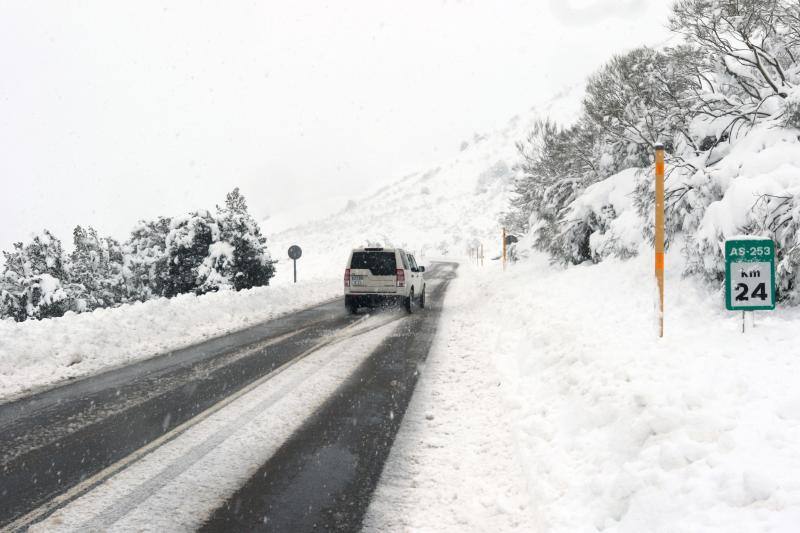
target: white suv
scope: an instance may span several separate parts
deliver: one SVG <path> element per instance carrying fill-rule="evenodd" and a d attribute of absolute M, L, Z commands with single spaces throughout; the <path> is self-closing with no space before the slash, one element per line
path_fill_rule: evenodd
<path fill-rule="evenodd" d="M 402 303 L 410 314 L 416 302 L 420 308 L 425 308 L 425 290 L 426 286 L 424 277 L 425 267 L 418 266 L 413 255 L 401 249 L 377 248 L 358 248 L 351 252 L 344 275 L 344 285 L 345 305 L 351 313 L 356 313 L 360 307 L 370 307 L 392 302 Z"/>

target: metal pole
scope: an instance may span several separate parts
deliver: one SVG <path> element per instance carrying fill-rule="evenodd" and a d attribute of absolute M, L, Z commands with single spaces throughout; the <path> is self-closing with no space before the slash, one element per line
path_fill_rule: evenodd
<path fill-rule="evenodd" d="M 664 193 L 665 159 L 663 144 L 659 143 L 655 146 L 656 151 L 655 158 L 655 272 L 658 285 L 659 295 L 659 337 L 664 337 L 664 266 L 665 228 L 665 215 L 664 210 L 665 206 Z"/>
<path fill-rule="evenodd" d="M 742 332 L 744 335 L 745 331 L 745 312 L 743 309 L 742 314 Z"/>
<path fill-rule="evenodd" d="M 297 274 L 296 263 L 296 259 L 293 260 L 294 279 L 294 283 L 298 282 L 297 281 Z"/>

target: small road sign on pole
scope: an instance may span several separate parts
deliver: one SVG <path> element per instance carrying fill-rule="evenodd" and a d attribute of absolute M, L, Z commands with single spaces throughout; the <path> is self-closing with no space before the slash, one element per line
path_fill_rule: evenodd
<path fill-rule="evenodd" d="M 733 239 L 725 241 L 726 280 L 726 309 L 736 311 L 775 310 L 775 245 L 773 241 L 768 239 Z"/>
<path fill-rule="evenodd" d="M 288 254 L 289 258 L 293 260 L 294 276 L 294 283 L 298 282 L 297 281 L 297 269 L 296 267 L 297 261 L 302 255 L 302 249 L 296 245 L 292 245 L 288 250 Z"/>

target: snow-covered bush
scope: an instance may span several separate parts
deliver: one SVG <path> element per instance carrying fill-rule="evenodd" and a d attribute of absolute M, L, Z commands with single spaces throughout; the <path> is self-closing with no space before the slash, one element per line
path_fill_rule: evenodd
<path fill-rule="evenodd" d="M 784 125 L 787 127 L 796 128 L 800 128 L 800 86 L 792 89 L 789 93 L 785 103 L 784 116 Z"/>
<path fill-rule="evenodd" d="M 63 315 L 70 307 L 73 301 L 70 292 L 70 287 L 65 287 L 61 282 L 67 278 L 64 266 L 64 256 L 61 242 L 46 230 L 35 236 L 29 244 L 15 243 L 13 252 L 4 252 L 4 264 L 0 279 L 0 316 L 13 318 L 20 321 L 30 318 L 45 318 Z"/>
<path fill-rule="evenodd" d="M 592 260 L 596 263 L 609 256 L 626 259 L 635 256 L 642 241 L 642 234 L 640 221 L 633 204 L 633 194 L 639 171 L 635 169 L 628 169 L 588 187 L 567 209 L 564 218 L 564 230 L 569 236 L 564 238 L 575 243 L 575 236 L 582 232 L 584 241 L 577 245 L 587 247 Z"/>
<path fill-rule="evenodd" d="M 765 194 L 760 197 L 753 211 L 753 222 L 750 233 L 766 235 L 776 242 L 776 273 L 778 285 L 777 290 L 781 299 L 795 305 L 800 304 L 800 186 L 794 186 L 791 191 L 787 190 L 781 195 L 773 195 Z"/>
<path fill-rule="evenodd" d="M 169 258 L 166 251 L 166 240 L 170 230 L 171 219 L 166 217 L 160 217 L 151 221 L 140 221 L 132 231 L 130 239 L 123 245 L 123 273 L 127 286 L 128 296 L 131 300 L 144 301 L 165 295 L 165 289 L 169 274 L 168 270 Z"/>
<path fill-rule="evenodd" d="M 234 276 L 235 248 L 226 241 L 218 241 L 212 243 L 208 248 L 207 254 L 203 261 L 197 270 L 197 287 L 196 292 L 201 293 L 222 290 L 227 290 L 235 288 L 232 283 Z"/>
<path fill-rule="evenodd" d="M 226 289 L 240 290 L 269 284 L 269 280 L 274 274 L 274 264 L 269 255 L 264 238 L 256 221 L 248 212 L 245 198 L 237 188 L 227 195 L 225 206 L 217 208 L 216 215 L 202 209 L 170 220 L 168 232 L 163 240 L 163 260 L 160 249 L 160 238 L 152 239 L 152 234 L 146 235 L 157 246 L 148 248 L 153 253 L 144 257 L 155 259 L 152 264 L 157 272 L 163 263 L 166 272 L 159 272 L 156 280 L 163 283 L 163 294 L 168 297 L 189 292 L 201 293 Z"/>
<path fill-rule="evenodd" d="M 165 296 L 170 297 L 185 293 L 202 293 L 224 289 L 238 290 L 267 285 L 274 274 L 274 266 L 258 224 L 248 213 L 245 200 L 237 188 L 227 195 L 225 207 L 218 207 L 216 217 L 208 211 L 198 211 L 176 218 L 159 217 L 150 221 L 140 221 L 124 245 L 111 238 L 100 237 L 94 228 L 77 226 L 73 233 L 74 250 L 66 257 L 60 241 L 46 230 L 28 244 L 16 243 L 12 252 L 4 252 L 4 263 L 0 272 L 0 319 L 11 318 L 19 320 L 60 316 L 68 311 L 83 312 L 133 301 L 144 301 Z"/>
<path fill-rule="evenodd" d="M 220 227 L 209 211 L 200 210 L 172 219 L 169 233 L 166 239 L 166 252 L 168 259 L 168 271 L 164 291 L 165 296 L 170 297 L 185 293 L 196 292 L 201 292 L 210 288 L 204 284 L 209 275 L 206 268 L 201 269 L 209 253 L 209 249 L 212 244 L 220 240 Z"/>
<path fill-rule="evenodd" d="M 100 238 L 94 228 L 77 226 L 73 233 L 74 251 L 70 254 L 67 271 L 69 280 L 80 293 L 74 294 L 76 310 L 81 311 L 116 305 L 126 300 L 125 280 L 122 274 L 123 266 L 122 248 L 116 240 L 109 238 Z"/>
<path fill-rule="evenodd" d="M 247 209 L 246 200 L 237 187 L 227 195 L 225 206 L 217 208 L 219 222 L 221 229 L 221 239 L 231 247 L 229 281 L 234 289 L 240 290 L 269 284 L 270 278 L 274 276 L 274 263 L 271 259 L 266 244 L 266 238 L 262 235 L 257 222 L 249 213 Z"/>

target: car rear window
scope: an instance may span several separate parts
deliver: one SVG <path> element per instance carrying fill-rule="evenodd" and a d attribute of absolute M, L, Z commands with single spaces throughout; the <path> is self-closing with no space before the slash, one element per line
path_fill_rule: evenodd
<path fill-rule="evenodd" d="M 368 269 L 374 275 L 394 275 L 396 272 L 395 252 L 354 252 L 351 261 L 351 269 Z"/>

